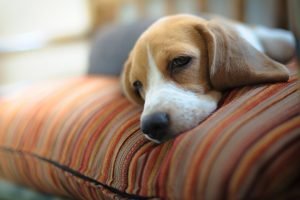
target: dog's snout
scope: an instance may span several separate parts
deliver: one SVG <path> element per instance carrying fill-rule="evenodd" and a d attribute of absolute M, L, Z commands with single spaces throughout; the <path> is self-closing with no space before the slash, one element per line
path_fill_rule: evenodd
<path fill-rule="evenodd" d="M 164 137 L 169 127 L 169 116 L 167 113 L 161 112 L 156 113 L 147 115 L 142 119 L 141 128 L 144 134 L 148 135 L 151 138 L 159 140 Z"/>

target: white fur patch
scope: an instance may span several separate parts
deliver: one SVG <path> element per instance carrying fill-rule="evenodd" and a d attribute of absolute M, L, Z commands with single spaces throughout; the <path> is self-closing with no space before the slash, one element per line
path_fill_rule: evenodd
<path fill-rule="evenodd" d="M 145 97 L 145 101 L 144 108 L 141 118 L 142 121 L 144 116 L 158 112 L 164 112 L 168 113 L 171 121 L 170 132 L 175 135 L 181 132 L 192 128 L 196 126 L 200 122 L 205 119 L 209 115 L 217 108 L 217 104 L 221 96 L 220 92 L 213 91 L 207 94 L 198 94 L 184 89 L 174 83 L 174 82 L 165 80 L 155 64 L 155 61 L 151 53 L 149 46 L 147 46 L 149 68 L 148 79 L 148 86 Z"/>
<path fill-rule="evenodd" d="M 258 38 L 251 28 L 248 27 L 244 25 L 240 24 L 234 24 L 233 26 L 240 36 L 241 37 L 244 39 L 259 51 L 262 52 L 264 52 L 264 49 Z"/>
<path fill-rule="evenodd" d="M 154 139 L 145 134 L 143 135 L 149 140 L 154 142 L 155 143 L 160 144 L 161 142 L 161 141 Z"/>

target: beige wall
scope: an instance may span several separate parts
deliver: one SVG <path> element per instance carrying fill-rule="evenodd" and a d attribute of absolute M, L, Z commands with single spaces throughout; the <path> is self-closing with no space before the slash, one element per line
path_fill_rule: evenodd
<path fill-rule="evenodd" d="M 87 0 L 0 0 L 0 84 L 8 84 L 23 81 L 32 81 L 46 79 L 60 78 L 64 77 L 84 74 L 87 67 L 87 63 L 89 44 L 86 39 L 79 39 L 69 42 L 50 44 L 52 41 L 61 38 L 72 37 L 86 34 L 91 28 L 91 19 Z"/>
<path fill-rule="evenodd" d="M 0 86 L 20 82 L 35 81 L 39 81 L 49 79 L 66 78 L 64 77 L 79 76 L 85 74 L 87 70 L 88 55 L 89 49 L 89 42 L 85 40 L 81 40 L 79 41 L 61 44 L 51 45 L 45 48 L 42 48 L 38 50 L 21 52 L 17 53 L 4 54 L 0 55 Z"/>
<path fill-rule="evenodd" d="M 7 36 L 12 36 L 17 34 L 21 34 L 25 32 L 43 32 L 51 34 L 70 34 L 87 31 L 90 25 L 90 17 L 86 0 L 0 0 L 0 37 Z"/>

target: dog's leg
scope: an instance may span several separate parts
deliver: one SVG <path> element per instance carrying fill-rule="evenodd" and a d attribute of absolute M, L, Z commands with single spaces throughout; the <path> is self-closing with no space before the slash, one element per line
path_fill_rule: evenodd
<path fill-rule="evenodd" d="M 286 63 L 287 62 L 294 56 L 296 43 L 293 34 L 289 31 L 281 29 L 268 28 L 266 27 L 258 26 L 252 28 L 253 31 L 260 41 L 264 49 L 264 51 L 267 55 L 273 59 L 282 63 Z"/>
<path fill-rule="evenodd" d="M 295 53 L 296 42 L 293 34 L 289 31 L 281 29 L 269 28 L 261 26 L 249 26 L 244 24 L 238 23 L 234 23 L 234 27 L 242 38 L 244 39 L 253 46 L 259 51 L 264 53 L 273 59 L 279 62 L 284 63 L 288 62 L 294 55 Z"/>

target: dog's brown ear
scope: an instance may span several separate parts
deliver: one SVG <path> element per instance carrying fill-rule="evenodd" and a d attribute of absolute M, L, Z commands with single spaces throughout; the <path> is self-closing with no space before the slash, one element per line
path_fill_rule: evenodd
<path fill-rule="evenodd" d="M 287 81 L 289 77 L 289 71 L 285 66 L 271 59 L 262 53 L 258 51 L 250 44 L 229 27 L 221 26 L 213 20 L 206 23 L 201 23 L 196 27 L 205 39 L 207 43 L 208 55 L 209 74 L 211 83 L 214 88 L 220 90 L 224 90 L 229 88 L 253 84 L 270 82 Z"/>
<path fill-rule="evenodd" d="M 130 74 L 132 66 L 131 59 L 131 57 L 130 54 L 127 60 L 124 65 L 123 70 L 121 74 L 121 87 L 124 94 L 131 102 L 138 104 L 143 105 L 143 100 L 135 90 L 133 87 L 131 82 L 130 81 Z"/>

